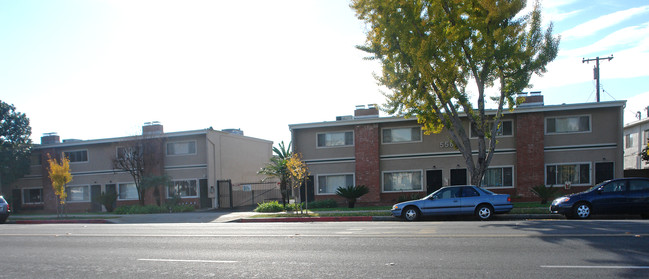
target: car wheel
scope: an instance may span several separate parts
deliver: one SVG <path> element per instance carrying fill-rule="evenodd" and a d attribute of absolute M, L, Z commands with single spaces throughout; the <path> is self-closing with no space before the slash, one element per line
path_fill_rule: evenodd
<path fill-rule="evenodd" d="M 491 206 L 487 205 L 480 205 L 476 208 L 475 212 L 475 216 L 480 220 L 489 220 L 493 215 L 493 209 Z"/>
<path fill-rule="evenodd" d="M 578 203 L 573 209 L 573 216 L 579 219 L 586 219 L 590 217 L 592 212 L 592 209 L 590 205 L 586 203 Z"/>
<path fill-rule="evenodd" d="M 419 219 L 420 215 L 421 215 L 419 211 L 416 207 L 412 206 L 410 206 L 405 208 L 402 215 L 404 216 L 405 220 L 410 221 L 414 221 L 418 219 Z"/>

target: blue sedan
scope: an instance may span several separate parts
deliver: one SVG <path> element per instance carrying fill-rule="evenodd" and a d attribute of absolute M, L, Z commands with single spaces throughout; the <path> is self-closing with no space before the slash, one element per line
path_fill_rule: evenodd
<path fill-rule="evenodd" d="M 494 214 L 501 213 L 506 213 L 512 210 L 513 206 L 510 196 L 506 194 L 496 194 L 488 190 L 474 186 L 448 186 L 440 189 L 421 199 L 399 203 L 394 205 L 391 211 L 393 216 L 403 218 L 408 221 L 413 221 L 425 216 L 458 215 L 475 215 L 478 220 L 489 220 Z"/>

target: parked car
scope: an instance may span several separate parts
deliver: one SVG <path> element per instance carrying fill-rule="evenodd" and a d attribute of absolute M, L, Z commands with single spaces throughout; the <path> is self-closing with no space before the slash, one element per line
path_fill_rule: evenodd
<path fill-rule="evenodd" d="M 11 212 L 9 205 L 6 201 L 3 196 L 0 196 L 0 224 L 5 223 Z"/>
<path fill-rule="evenodd" d="M 620 179 L 609 180 L 595 186 L 586 191 L 557 198 L 552 203 L 550 207 L 551 212 L 565 215 L 568 218 L 587 219 L 593 214 L 640 214 L 644 219 L 649 218 L 649 178 L 622 178 Z"/>
<path fill-rule="evenodd" d="M 399 203 L 394 205 L 391 211 L 393 216 L 403 218 L 408 221 L 413 221 L 425 216 L 458 215 L 474 215 L 480 220 L 489 220 L 494 214 L 510 212 L 513 207 L 510 196 L 506 194 L 496 194 L 488 190 L 479 187 L 467 185 L 469 186 L 448 186 L 440 189 L 421 199 Z"/>

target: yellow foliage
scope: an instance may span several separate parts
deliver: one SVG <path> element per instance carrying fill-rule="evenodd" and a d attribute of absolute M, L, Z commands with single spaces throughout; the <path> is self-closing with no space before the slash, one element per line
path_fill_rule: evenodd
<path fill-rule="evenodd" d="M 60 204 L 64 204 L 67 196 L 66 189 L 66 185 L 72 180 L 72 176 L 70 172 L 69 159 L 64 157 L 59 164 L 55 158 L 51 158 L 48 153 L 48 158 L 49 168 L 48 172 L 55 194 L 59 197 Z"/>
<path fill-rule="evenodd" d="M 299 183 L 304 180 L 308 174 L 308 169 L 305 163 L 301 160 L 301 156 L 295 152 L 288 160 L 286 164 L 287 168 L 288 168 L 289 172 L 290 179 L 294 182 L 292 187 L 297 187 L 301 184 Z"/>

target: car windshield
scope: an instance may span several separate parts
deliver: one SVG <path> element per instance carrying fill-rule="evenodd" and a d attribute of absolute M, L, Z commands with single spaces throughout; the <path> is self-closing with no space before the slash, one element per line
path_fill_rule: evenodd
<path fill-rule="evenodd" d="M 587 191 L 589 191 L 597 189 L 603 185 L 609 182 L 611 180 L 607 180 L 607 181 L 602 182 L 592 187 Z"/>

